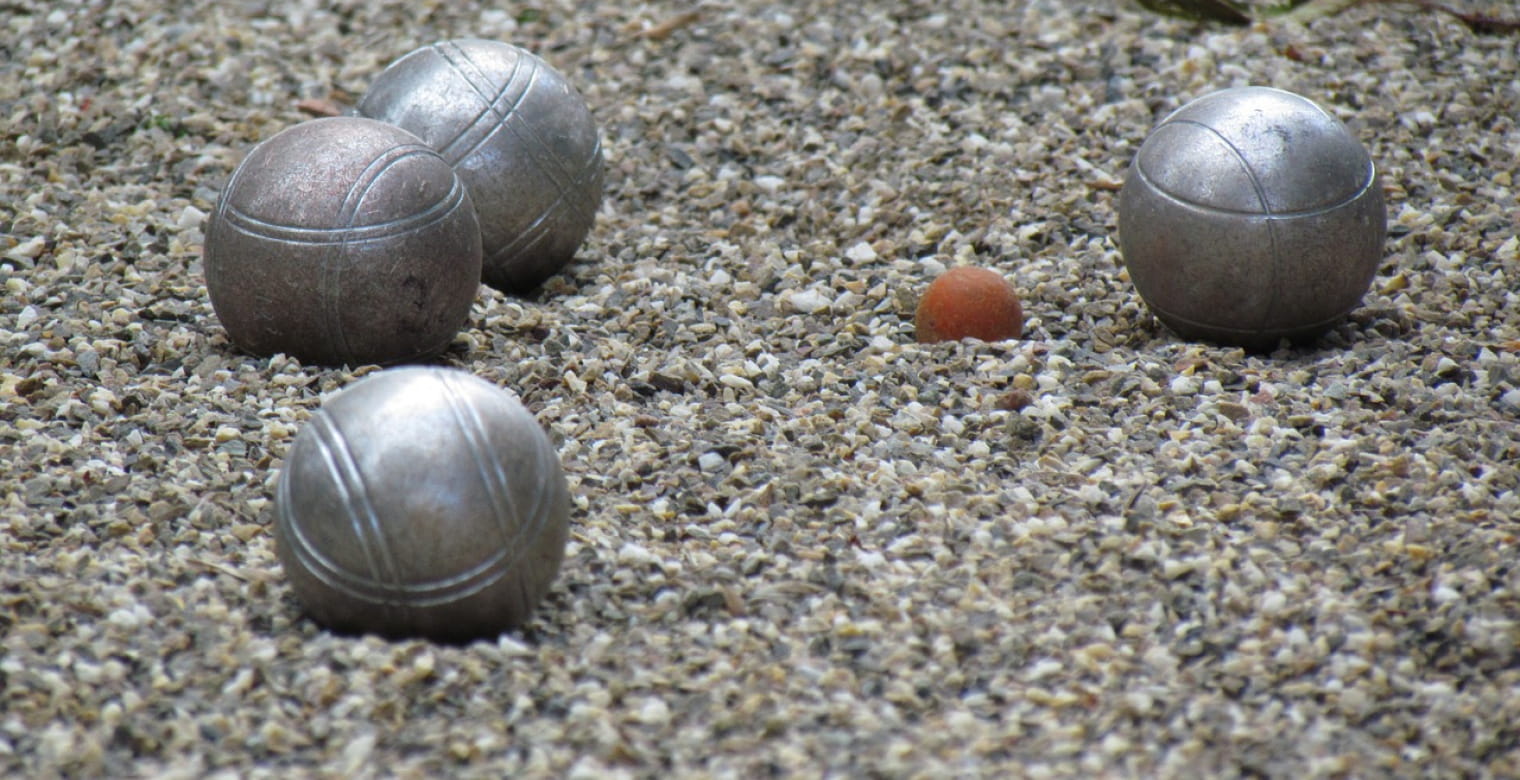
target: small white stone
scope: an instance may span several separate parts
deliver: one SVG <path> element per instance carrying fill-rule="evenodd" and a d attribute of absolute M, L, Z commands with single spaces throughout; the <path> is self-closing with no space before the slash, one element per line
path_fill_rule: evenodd
<path fill-rule="evenodd" d="M 106 618 L 108 622 L 126 629 L 134 629 L 142 624 L 141 616 L 132 607 L 125 607 L 112 611 Z"/>
<path fill-rule="evenodd" d="M 118 402 L 118 398 L 108 388 L 100 387 L 91 392 L 89 399 L 89 405 L 96 413 L 105 415 L 110 413 Z"/>
<path fill-rule="evenodd" d="M 740 375 L 733 373 L 724 373 L 719 376 L 719 382 L 726 386 L 737 390 L 750 391 L 754 391 L 754 385 L 750 380 Z"/>
<path fill-rule="evenodd" d="M 188 231 L 200 229 L 206 217 L 205 213 L 192 205 L 188 205 L 181 211 L 176 224 L 177 228 L 182 231 Z"/>
<path fill-rule="evenodd" d="M 777 193 L 785 183 L 785 180 L 776 176 L 765 175 L 756 177 L 753 181 L 754 185 L 763 192 L 769 195 L 773 195 Z"/>
<path fill-rule="evenodd" d="M 857 263 L 865 263 L 874 261 L 878 258 L 878 254 L 869 243 L 863 241 L 855 244 L 847 249 L 845 253 L 846 258 Z"/>
<path fill-rule="evenodd" d="M 806 289 L 792 294 L 783 298 L 784 302 L 794 311 L 805 314 L 813 314 L 827 309 L 831 304 L 831 300 L 820 292 L 813 289 Z"/>
<path fill-rule="evenodd" d="M 617 558 L 619 564 L 628 564 L 639 565 L 657 562 L 657 558 L 649 552 L 646 547 L 630 542 L 623 545 L 618 551 Z"/>
<path fill-rule="evenodd" d="M 41 236 L 36 236 L 13 247 L 6 252 L 5 258 L 15 260 L 32 260 L 39 256 L 45 247 L 45 239 Z"/>
<path fill-rule="evenodd" d="M 344 746 L 341 753 L 343 773 L 352 776 L 358 775 L 370 762 L 370 758 L 377 744 L 377 735 L 372 731 L 368 731 L 348 741 Z"/>
<path fill-rule="evenodd" d="M 640 706 L 637 716 L 640 722 L 650 725 L 662 725 L 670 721 L 670 711 L 668 706 L 663 700 L 651 697 Z"/>
<path fill-rule="evenodd" d="M 1510 261 L 1520 258 L 1520 236 L 1511 236 L 1495 250 L 1495 258 L 1502 261 Z"/>
<path fill-rule="evenodd" d="M 1047 658 L 1036 662 L 1029 669 L 1027 675 L 1028 679 L 1033 680 L 1038 680 L 1055 675 L 1061 672 L 1065 667 L 1063 663 L 1054 659 Z"/>

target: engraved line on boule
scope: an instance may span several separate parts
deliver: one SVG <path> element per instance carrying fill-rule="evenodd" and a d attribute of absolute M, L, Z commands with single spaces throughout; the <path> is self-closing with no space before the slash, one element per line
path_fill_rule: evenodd
<path fill-rule="evenodd" d="M 1136 156 L 1135 168 L 1144 182 L 1150 186 L 1150 190 L 1173 202 L 1205 212 L 1224 215 L 1237 215 L 1281 221 L 1323 215 L 1354 203 L 1373 187 L 1376 180 L 1375 163 L 1369 160 L 1366 178 L 1355 192 L 1339 201 L 1314 208 L 1291 211 L 1270 211 L 1256 212 L 1227 208 L 1199 202 L 1183 197 L 1157 186 L 1155 179 L 1145 170 L 1143 157 Z M 1198 124 L 1189 120 L 1173 120 L 1170 124 Z M 1254 181 L 1254 172 L 1247 168 Z M 1263 210 L 1268 208 L 1263 200 Z"/>
<path fill-rule="evenodd" d="M 567 200 L 567 196 L 574 197 L 586 196 L 570 205 L 578 212 L 577 216 L 584 220 L 594 220 L 596 206 L 594 202 L 597 196 L 592 196 L 582 185 L 592 177 L 596 175 L 595 166 L 589 163 L 582 170 L 584 176 L 574 181 L 569 188 L 559 186 L 559 182 L 549 177 L 558 189 L 558 197 L 540 213 L 530 225 L 520 232 L 518 236 L 493 255 L 493 258 L 522 252 L 536 244 L 545 237 L 551 227 L 547 222 L 554 215 L 558 206 Z M 591 156 L 592 163 L 598 159 L 601 147 L 601 141 L 599 135 Z"/>
<path fill-rule="evenodd" d="M 594 196 L 583 186 L 590 176 L 594 175 L 601 148 L 600 133 L 597 133 L 596 142 L 588 159 L 578 166 L 573 166 L 556 152 L 553 146 L 544 140 L 537 130 L 528 123 L 520 120 L 509 122 L 504 119 L 499 127 L 512 133 L 525 143 L 531 143 L 537 147 L 538 153 L 532 156 L 536 168 L 544 174 L 559 191 L 561 201 L 570 198 L 572 207 L 584 218 L 594 216 L 600 194 Z"/>
<path fill-rule="evenodd" d="M 576 166 L 558 154 L 553 145 L 549 144 L 531 124 L 520 119 L 509 121 L 504 119 L 499 128 L 512 133 L 526 145 L 530 144 L 538 150 L 531 158 L 536 166 L 557 188 L 563 201 L 567 197 L 572 200 L 572 206 L 582 215 L 594 215 L 597 203 L 583 185 L 594 174 L 595 162 L 599 159 L 600 137 L 599 132 L 592 151 L 587 160 Z"/>
<path fill-rule="evenodd" d="M 587 160 L 579 166 L 573 166 L 557 154 L 516 110 L 531 93 L 544 66 L 532 53 L 517 52 L 511 73 L 494 96 L 490 94 L 491 79 L 484 69 L 455 45 L 459 60 L 450 59 L 450 63 L 466 84 L 487 105 L 464 130 L 475 130 L 486 113 L 494 113 L 496 120 L 465 152 L 451 159 L 463 160 L 502 131 L 512 132 L 528 148 L 537 148 L 537 153 L 531 156 L 535 169 L 547 178 L 557 189 L 559 196 L 535 221 L 535 227 L 561 203 L 569 197 L 572 206 L 583 219 L 594 216 L 598 200 L 585 191 L 585 185 L 600 155 L 601 143 L 599 132 L 592 151 Z M 519 79 L 519 72 L 525 62 L 532 67 L 521 90 L 511 102 L 510 106 L 500 107 L 507 92 Z M 464 134 L 463 129 L 450 146 Z M 461 63 L 469 64 L 469 74 Z"/>
<path fill-rule="evenodd" d="M 208 256 L 205 267 L 208 278 L 208 293 L 214 288 L 219 287 L 221 283 L 211 280 L 212 276 L 220 277 L 221 264 L 209 255 L 221 254 L 215 251 L 221 242 L 210 237 L 213 232 L 220 232 L 224 226 L 229 229 L 234 226 L 228 222 L 229 214 L 236 212 L 231 203 L 237 187 L 250 165 L 239 164 L 225 185 L 219 199 L 204 241 Z M 259 151 L 257 147 L 247 156 L 251 157 Z M 245 156 L 243 163 L 248 162 Z"/>
<path fill-rule="evenodd" d="M 523 515 L 519 511 L 509 478 L 489 439 L 488 430 L 477 409 L 468 402 L 467 389 L 461 386 L 462 380 L 444 374 L 445 395 L 456 423 L 468 446 L 482 485 L 486 492 L 503 547 L 493 564 L 510 558 L 514 560 L 499 567 L 498 578 L 511 570 L 518 556 L 538 533 L 541 521 L 536 514 Z"/>
<path fill-rule="evenodd" d="M 550 472 L 546 461 L 552 448 L 534 419 L 525 410 L 512 416 L 521 418 L 522 427 L 526 429 L 532 444 L 526 447 L 530 452 L 534 460 L 534 467 L 529 475 L 529 481 L 535 488 L 531 491 L 532 501 L 526 516 L 533 527 L 524 545 L 524 550 L 541 536 L 548 519 L 548 513 L 544 511 L 544 503 L 551 491 L 545 478 Z"/>
<path fill-rule="evenodd" d="M 516 407 L 512 415 L 527 432 L 532 445 L 525 445 L 532 455 L 535 467 L 528 475 L 528 481 L 532 486 L 532 501 L 522 524 L 523 528 L 517 541 L 517 556 L 513 563 L 516 567 L 542 535 L 549 521 L 549 513 L 543 510 L 552 490 L 546 478 L 553 473 L 548 465 L 551 457 L 557 458 L 547 437 L 534 418 L 523 407 Z"/>
<path fill-rule="evenodd" d="M 539 68 L 536 58 L 525 52 L 515 52 L 512 70 L 493 95 L 490 88 L 493 81 L 487 71 L 456 43 L 448 42 L 434 47 L 450 68 L 483 103 L 481 110 L 467 123 L 463 125 L 448 143 L 440 146 L 440 154 L 453 165 L 473 154 L 497 133 L 501 122 L 514 115 L 520 105 L 529 96 L 536 81 Z M 456 154 L 453 148 L 469 135 L 475 136 L 462 152 Z M 525 64 L 532 69 L 525 81 L 520 82 L 519 75 Z M 521 87 L 510 101 L 506 100 L 507 93 L 517 86 Z M 496 120 L 487 125 L 481 121 L 489 115 Z"/>
<path fill-rule="evenodd" d="M 427 607 L 449 602 L 474 594 L 490 584 L 491 580 L 462 589 L 457 587 L 492 567 L 494 562 L 490 561 L 454 577 L 417 584 L 403 582 L 381 530 L 378 517 L 355 461 L 345 443 L 331 451 L 322 439 L 329 436 L 345 442 L 335 428 L 330 432 L 317 431 L 319 452 L 342 502 L 369 571 L 368 576 L 341 568 L 313 544 L 292 515 L 289 527 L 293 537 L 292 552 L 298 556 L 311 574 L 326 585 L 353 598 L 383 605 L 388 609 Z M 355 506 L 352 496 L 359 496 L 362 504 Z M 337 465 L 346 462 L 346 467 Z"/>
<path fill-rule="evenodd" d="M 409 607 L 427 607 L 457 601 L 479 593 L 502 579 L 512 567 L 502 564 L 505 559 L 521 547 L 514 542 L 501 545 L 482 562 L 456 575 L 417 584 L 398 584 L 395 590 L 404 595 L 399 601 Z M 500 472 L 500 465 L 490 458 L 489 442 L 485 441 L 481 422 L 453 377 L 438 374 L 437 379 L 443 385 L 441 394 L 450 408 L 458 430 L 465 439 L 477 468 L 483 472 L 493 466 L 505 487 L 504 476 Z M 502 522 L 496 496 L 491 494 L 490 477 L 482 473 L 482 481 L 485 485 L 499 524 Z"/>
<path fill-rule="evenodd" d="M 289 535 L 289 553 L 305 562 L 310 558 L 309 552 L 310 544 L 297 526 L 297 519 L 293 512 L 290 464 L 287 460 L 286 471 L 280 475 L 276 499 L 276 525 Z"/>
<path fill-rule="evenodd" d="M 538 152 L 531 157 L 539 174 L 544 176 L 556 189 L 557 197 L 507 243 L 485 259 L 494 266 L 499 259 L 519 256 L 551 237 L 550 219 L 567 200 L 581 221 L 594 221 L 600 194 L 587 191 L 585 184 L 598 174 L 601 142 L 599 133 L 588 159 L 574 170 L 520 118 L 517 109 L 532 91 L 542 67 L 537 58 L 528 52 L 515 51 L 512 71 L 493 95 L 490 89 L 492 81 L 486 70 L 455 42 L 433 46 L 466 85 L 485 103 L 485 107 L 443 147 L 443 155 L 453 164 L 463 160 L 504 130 L 517 136 L 527 148 L 537 147 Z M 497 119 L 460 154 L 453 148 L 470 132 L 479 129 L 487 113 Z M 504 109 L 504 98 L 521 81 L 522 87 Z M 525 81 L 518 76 L 525 64 L 532 68 Z M 569 178 L 570 184 L 566 185 L 562 178 Z"/>
<path fill-rule="evenodd" d="M 535 467 L 527 477 L 534 486 L 532 506 L 528 509 L 533 529 L 529 539 L 518 548 L 519 552 L 512 565 L 515 570 L 525 566 L 529 569 L 518 574 L 514 581 L 520 608 L 524 614 L 530 611 L 536 602 L 529 592 L 530 586 L 541 592 L 545 586 L 539 567 L 542 559 L 536 552 L 536 542 L 542 535 L 551 518 L 548 503 L 555 492 L 552 480 L 557 474 L 557 456 L 547 435 L 525 409 L 515 416 L 522 417 L 534 446 L 529 447 L 533 454 Z"/>
<path fill-rule="evenodd" d="M 448 53 L 443 52 L 442 44 L 438 47 L 458 76 L 484 102 L 484 107 L 450 143 L 450 148 L 469 131 L 481 130 L 480 135 L 472 141 L 468 149 L 452 158 L 461 160 L 474 153 L 509 125 L 522 123 L 517 110 L 536 85 L 540 67 L 535 57 L 525 52 L 515 51 L 511 73 L 504 79 L 494 95 L 490 93 L 491 76 L 461 48 L 451 42 Z M 548 235 L 547 219 L 564 199 L 564 190 L 542 164 L 536 166 L 537 171 L 546 176 L 559 192 L 555 201 L 536 215 L 532 223 L 517 232 L 510 242 L 492 254 L 488 260 L 514 257 L 526 249 L 536 245 Z M 521 87 L 507 106 L 503 106 L 505 96 L 519 83 Z M 519 78 L 524 65 L 532 68 L 526 78 Z M 487 126 L 482 122 L 488 115 L 494 120 Z"/>
<path fill-rule="evenodd" d="M 456 127 L 453 136 L 446 141 L 435 144 L 438 151 L 451 166 L 456 165 L 475 149 L 488 134 L 488 130 L 480 127 L 481 120 L 491 112 L 492 98 L 487 98 L 473 82 L 472 75 L 485 79 L 481 71 L 458 41 L 445 41 L 431 45 L 427 50 L 441 59 L 449 72 L 480 98 L 478 111 L 472 118 Z M 466 144 L 465 154 L 454 154 L 454 147 L 460 145 L 464 137 L 480 130 L 480 137 Z M 497 98 L 512 84 L 510 76 L 502 85 Z M 515 71 L 521 58 L 515 58 L 513 66 Z"/>
<path fill-rule="evenodd" d="M 448 193 L 424 211 L 374 224 L 343 228 L 307 228 L 277 224 L 253 216 L 235 207 L 228 207 L 225 212 L 229 227 L 237 230 L 244 235 L 265 240 L 306 245 L 337 243 L 356 244 L 382 240 L 430 227 L 447 219 L 462 205 L 465 189 L 456 177 Z M 419 154 L 433 155 L 432 151 L 420 148 Z"/>
<path fill-rule="evenodd" d="M 478 476 L 492 509 L 492 518 L 496 525 L 501 541 L 506 542 L 521 532 L 522 524 L 499 459 L 495 457 L 487 440 L 486 428 L 476 408 L 468 401 L 467 392 L 453 376 L 439 375 L 445 390 L 444 395 L 448 403 L 456 425 L 465 440 Z"/>
<path fill-rule="evenodd" d="M 326 475 L 332 483 L 365 562 L 369 578 L 344 570 L 318 549 L 305 534 L 300 523 L 292 519 L 290 529 L 298 542 L 294 549 L 310 573 L 325 584 L 351 597 L 391 605 L 405 602 L 395 597 L 405 589 L 361 471 L 341 431 L 328 413 L 319 412 L 311 419 L 315 445 Z"/>
<path fill-rule="evenodd" d="M 352 229 L 360 206 L 376 183 L 393 164 L 419 153 L 415 144 L 400 144 L 384 150 L 368 163 L 351 184 L 341 203 L 334 221 L 339 233 L 338 241 L 326 245 L 319 264 L 320 296 L 323 314 L 322 323 L 328 342 L 333 345 L 342 362 L 355 363 L 354 353 L 343 323 L 342 282 L 349 254 L 347 250 Z"/>
<path fill-rule="evenodd" d="M 1175 124 L 1186 124 L 1200 129 L 1212 135 L 1229 150 L 1248 177 L 1265 217 L 1272 261 L 1269 267 L 1270 278 L 1267 283 L 1267 300 L 1261 316 L 1264 321 L 1270 319 L 1277 310 L 1277 305 L 1280 294 L 1278 282 L 1282 271 L 1281 267 L 1280 244 L 1276 224 L 1271 219 L 1273 213 L 1265 188 L 1252 165 L 1243 152 L 1228 138 L 1214 128 L 1194 120 L 1183 119 L 1175 120 Z"/>
<path fill-rule="evenodd" d="M 536 446 L 532 447 L 536 467 L 530 476 L 537 488 L 533 493 L 534 499 L 530 510 L 534 528 L 532 538 L 535 542 L 539 538 L 548 522 L 550 515 L 548 504 L 554 491 L 551 482 L 558 473 L 558 457 L 548 436 L 531 415 L 524 411 L 522 415 Z"/>
<path fill-rule="evenodd" d="M 332 345 L 341 362 L 353 364 L 353 352 L 342 323 L 342 280 L 346 255 L 347 243 L 339 232 L 340 240 L 324 245 L 318 260 L 318 296 L 321 313 L 321 326 L 328 344 Z"/>
<path fill-rule="evenodd" d="M 542 242 L 551 236 L 548 220 L 553 211 L 552 207 L 540 214 L 531 225 L 519 232 L 513 239 L 491 255 L 491 260 L 516 257 Z"/>
<path fill-rule="evenodd" d="M 589 165 L 582 171 L 589 175 L 573 183 L 575 186 L 569 188 L 559 187 L 558 182 L 550 177 L 551 182 L 555 183 L 558 190 L 557 198 L 541 212 L 530 225 L 525 228 L 511 241 L 493 254 L 491 258 L 511 257 L 525 252 L 550 236 L 551 226 L 548 219 L 556 215 L 557 207 L 567 200 L 567 194 L 577 197 L 583 195 L 587 196 L 570 205 L 580 213 L 576 215 L 583 220 L 595 218 L 595 196 L 591 196 L 581 185 L 595 173 L 594 166 Z M 599 137 L 590 159 L 596 160 L 602 145 Z"/>

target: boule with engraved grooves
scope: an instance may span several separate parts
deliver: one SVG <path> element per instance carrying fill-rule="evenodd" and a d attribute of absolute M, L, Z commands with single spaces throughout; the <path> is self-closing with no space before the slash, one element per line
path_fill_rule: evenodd
<path fill-rule="evenodd" d="M 379 74 L 356 106 L 358 113 L 402 127 L 429 142 L 454 167 L 471 192 L 480 220 L 484 249 L 483 280 L 487 285 L 511 294 L 526 294 L 569 264 L 591 228 L 601 201 L 604 175 L 599 132 L 587 104 L 565 76 L 528 51 L 499 41 L 460 39 L 430 44 L 404 55 Z"/>
<path fill-rule="evenodd" d="M 332 395 L 311 418 L 292 445 L 277 486 L 275 531 L 278 556 L 298 600 L 317 622 L 341 632 L 460 641 L 492 636 L 522 625 L 548 590 L 559 569 L 568 539 L 569 488 L 553 445 L 544 430 L 512 394 L 461 370 L 435 367 L 402 367 L 377 372 Z"/>
<path fill-rule="evenodd" d="M 1135 156 L 1119 198 L 1119 238 L 1125 264 L 1136 289 L 1159 319 L 1179 335 L 1265 351 L 1285 340 L 1302 343 L 1320 336 L 1356 307 L 1365 294 L 1382 259 L 1386 228 L 1384 197 L 1373 161 L 1364 147 L 1342 122 L 1303 96 L 1268 87 L 1240 87 L 1208 94 L 1174 111 L 1152 131 Z"/>
<path fill-rule="evenodd" d="M 444 350 L 466 321 L 480 285 L 481 247 L 476 215 L 467 189 L 444 159 L 414 135 L 390 125 L 358 116 L 316 119 L 288 128 L 255 147 L 235 170 L 208 221 L 204 245 L 204 267 L 208 292 L 217 316 L 234 344 L 255 355 L 289 354 L 306 362 L 331 365 L 387 364 L 425 358 Z"/>

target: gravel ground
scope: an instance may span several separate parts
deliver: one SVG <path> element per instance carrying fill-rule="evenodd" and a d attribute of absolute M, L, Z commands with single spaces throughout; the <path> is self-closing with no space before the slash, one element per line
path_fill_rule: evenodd
<path fill-rule="evenodd" d="M 1520 567 L 1516 566 L 1520 431 L 1520 236 L 1520 67 L 1515 36 L 1484 35 L 1410 6 L 1359 6 L 1329 19 L 1229 29 L 1166 19 L 1119 2 L 634 3 L 549 0 L 530 6 L 394 2 L 20 2 L 0 11 L 0 368 L 0 775 L 33 777 L 558 776 L 1460 776 L 1520 774 Z M 272 489 L 295 434 L 323 398 L 364 374 L 235 351 L 210 308 L 201 273 L 201 228 L 221 186 L 248 147 L 329 103 L 351 104 L 385 63 L 423 43 L 463 35 L 504 39 L 537 51 L 580 85 L 604 130 L 607 202 L 578 262 L 530 298 L 483 290 L 468 325 L 441 360 L 518 392 L 558 445 L 573 490 L 572 537 L 562 575 L 526 630 L 463 646 L 332 635 L 302 616 L 273 554 Z M 1316 346 L 1259 355 L 1177 339 L 1151 318 L 1124 275 L 1115 239 L 1117 184 L 1148 129 L 1173 107 L 1214 89 L 1253 82 L 1302 92 L 1347 121 L 1383 171 L 1391 219 L 1386 258 L 1363 305 Z M 1020 288 L 1028 321 L 1022 341 L 921 346 L 912 341 L 915 297 L 941 269 L 965 262 L 999 269 Z M 1450 4 L 1512 13 L 1508 3 Z"/>

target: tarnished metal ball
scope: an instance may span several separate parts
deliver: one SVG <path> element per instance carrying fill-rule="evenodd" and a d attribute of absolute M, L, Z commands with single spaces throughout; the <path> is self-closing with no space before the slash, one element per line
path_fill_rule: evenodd
<path fill-rule="evenodd" d="M 258 356 L 283 352 L 310 363 L 328 364 L 394 363 L 426 357 L 444 349 L 464 324 L 479 290 L 481 267 L 480 233 L 469 193 L 448 164 L 414 135 L 387 124 L 354 116 L 312 120 L 284 130 L 253 149 L 233 173 L 208 221 L 204 244 L 204 271 L 212 306 L 234 344 Z"/>
<path fill-rule="evenodd" d="M 342 632 L 460 641 L 494 635 L 522 624 L 547 591 L 560 566 L 568 537 L 569 489 L 551 441 L 529 412 L 511 394 L 460 370 L 429 367 L 405 367 L 382 371 L 359 381 L 330 398 L 302 429 L 290 451 L 278 484 L 276 507 L 276 550 L 298 600 L 316 621 Z"/>
<path fill-rule="evenodd" d="M 590 230 L 601 200 L 604 174 L 599 133 L 587 105 L 570 83 L 543 60 L 517 47 L 496 41 L 464 39 L 447 41 L 417 49 L 394 62 L 379 75 L 357 105 L 359 114 L 392 123 L 425 139 L 454 167 L 471 191 L 480 219 L 485 251 L 483 281 L 509 294 L 532 290 L 568 264 Z"/>
<path fill-rule="evenodd" d="M 1367 291 L 1383 254 L 1386 226 L 1384 198 L 1373 163 L 1365 149 L 1342 123 L 1306 98 L 1273 88 L 1249 87 L 1221 90 L 1193 101 L 1166 117 L 1143 143 L 1128 172 L 1119 201 L 1119 235 L 1124 262 L 1139 293 L 1159 319 L 1182 336 L 1261 350 L 1272 349 L 1284 338 L 1300 343 L 1321 335 L 1355 307 Z"/>

